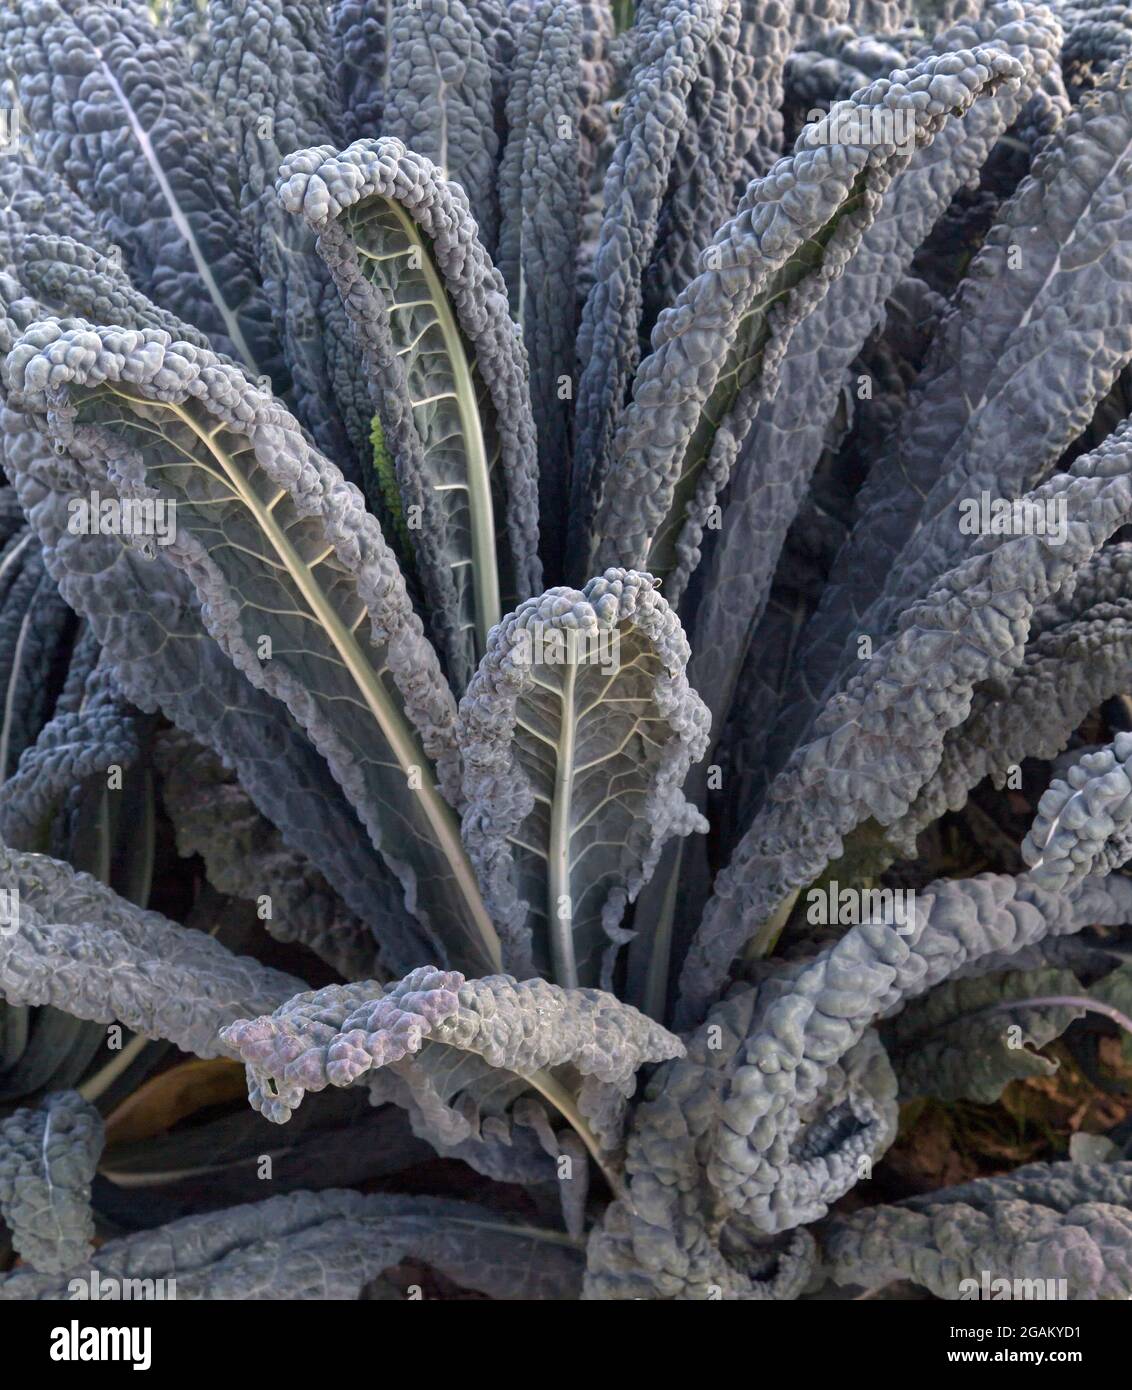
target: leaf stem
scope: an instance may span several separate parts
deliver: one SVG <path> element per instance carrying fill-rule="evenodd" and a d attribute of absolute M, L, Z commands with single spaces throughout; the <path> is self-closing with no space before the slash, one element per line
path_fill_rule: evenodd
<path fill-rule="evenodd" d="M 391 199 L 388 203 L 409 241 L 418 248 L 421 272 L 427 284 L 452 370 L 466 458 L 466 482 L 470 523 L 477 652 L 481 657 L 486 650 L 488 632 L 501 618 L 501 605 L 493 505 L 489 465 L 475 387 L 463 339 L 445 288 L 417 226 L 398 204 Z"/>
<path fill-rule="evenodd" d="M 118 1053 L 115 1057 L 85 1082 L 75 1088 L 86 1101 L 93 1103 L 121 1076 L 146 1047 L 152 1044 L 155 1040 L 138 1034 L 134 1036 Z"/>
<path fill-rule="evenodd" d="M 212 454 L 227 480 L 293 578 L 296 587 L 324 629 L 406 776 L 411 768 L 420 768 L 419 802 L 423 816 L 448 861 L 467 910 L 466 926 L 479 954 L 493 972 L 502 969 L 502 946 L 481 894 L 476 876 L 463 844 L 454 812 L 442 797 L 431 773 L 431 767 L 403 712 L 395 704 L 354 637 L 330 603 L 315 578 L 275 516 L 211 436 L 205 435 L 185 408 L 169 402 L 165 406 L 189 428 Z"/>
<path fill-rule="evenodd" d="M 641 1004 L 642 1011 L 660 1023 L 664 1024 L 668 997 L 668 984 L 679 881 L 686 841 L 682 838 L 676 842 L 673 860 L 665 888 L 660 911 L 653 927 L 649 958 Z"/>
<path fill-rule="evenodd" d="M 99 54 L 101 72 L 122 108 L 135 141 L 165 201 L 175 228 L 186 244 L 197 272 L 222 320 L 229 338 L 253 375 L 262 375 L 245 337 L 235 312 L 227 303 L 190 223 L 179 202 L 146 131 L 142 126 L 136 112 L 115 75 Z"/>
<path fill-rule="evenodd" d="M 573 904 L 571 894 L 569 860 L 576 734 L 574 702 L 577 672 L 576 662 L 570 661 L 564 668 L 561 695 L 561 731 L 558 744 L 548 849 L 547 911 L 554 978 L 563 988 L 577 988 L 578 980 L 572 925 Z M 564 899 L 569 909 L 564 920 L 560 913 Z"/>
<path fill-rule="evenodd" d="M 1087 996 L 1059 995 L 1030 997 L 1004 1002 L 976 1012 L 968 1017 L 1011 1011 L 1024 1007 L 1039 1007 L 1043 1006 L 1076 1008 L 1103 1016 L 1115 1023 L 1132 1037 L 1132 1019 L 1113 1006 L 1092 999 Z"/>
<path fill-rule="evenodd" d="M 620 1174 L 611 1167 L 595 1135 L 570 1094 L 562 1084 L 547 1071 L 540 1071 L 524 1075 L 524 1079 L 557 1109 L 576 1131 L 615 1196 L 631 1206 L 627 1188 Z"/>
<path fill-rule="evenodd" d="M 743 958 L 748 962 L 769 956 L 773 951 L 800 895 L 801 888 L 794 890 L 783 899 L 772 914 L 751 939 Z"/>

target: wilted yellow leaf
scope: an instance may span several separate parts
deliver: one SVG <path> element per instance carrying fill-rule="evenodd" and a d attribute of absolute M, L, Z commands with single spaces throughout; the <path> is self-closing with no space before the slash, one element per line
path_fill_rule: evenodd
<path fill-rule="evenodd" d="M 169 1130 L 184 1118 L 206 1107 L 246 1097 L 245 1069 L 242 1065 L 227 1058 L 187 1060 L 151 1078 L 122 1102 L 106 1120 L 106 1148 L 147 1139 Z"/>

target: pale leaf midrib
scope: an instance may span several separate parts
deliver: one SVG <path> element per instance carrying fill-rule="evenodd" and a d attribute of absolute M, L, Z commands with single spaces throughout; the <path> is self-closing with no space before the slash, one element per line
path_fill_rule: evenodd
<path fill-rule="evenodd" d="M 438 845 L 447 859 L 480 939 L 473 942 L 496 971 L 501 968 L 501 950 L 498 936 L 481 897 L 475 875 L 463 845 L 454 816 L 432 779 L 430 764 L 406 722 L 353 637 L 323 595 L 320 585 L 279 525 L 274 514 L 253 491 L 239 469 L 211 437 L 202 435 L 192 416 L 179 405 L 156 402 L 170 410 L 205 445 L 285 567 L 339 655 L 407 780 L 411 767 L 420 769 L 419 804 Z"/>
<path fill-rule="evenodd" d="M 188 248 L 194 264 L 211 300 L 220 315 L 230 339 L 252 373 L 257 376 L 263 375 L 246 341 L 235 313 L 226 302 L 209 264 L 204 256 L 191 225 L 176 196 L 146 132 L 117 78 L 100 55 L 100 69 L 124 112 L 132 134 L 162 194 L 176 228 Z"/>
<path fill-rule="evenodd" d="M 762 373 L 762 357 L 771 336 L 768 314 L 775 304 L 790 297 L 810 276 L 820 273 L 823 257 L 808 267 L 804 253 L 817 245 L 823 253 L 827 248 L 824 239 L 830 237 L 852 202 L 852 193 L 814 236 L 803 240 L 768 281 L 739 319 L 732 344 L 719 374 L 701 409 L 700 418 L 690 438 L 673 489 L 667 512 L 645 543 L 645 568 L 664 580 L 676 567 L 675 543 L 688 520 L 688 511 L 696 494 L 699 477 L 710 456 L 718 430 L 738 400 L 740 393 Z M 755 364 L 753 373 L 744 383 L 737 380 L 741 372 Z M 702 443 L 696 447 L 705 419 L 709 427 Z M 712 415 L 712 406 L 722 401 L 724 405 L 717 418 Z M 802 274 L 793 274 L 800 266 Z"/>
<path fill-rule="evenodd" d="M 570 879 L 570 852 L 575 750 L 577 729 L 574 699 L 577 671 L 576 663 L 570 662 L 565 667 L 560 695 L 560 735 L 558 739 L 547 854 L 548 925 L 555 978 L 564 988 L 578 987 L 577 965 L 573 937 L 573 898 Z M 558 903 L 564 895 L 570 902 L 569 916 L 565 922 L 559 918 Z"/>
<path fill-rule="evenodd" d="M 710 457 L 719 428 L 736 402 L 743 387 L 738 382 L 739 373 L 763 354 L 769 334 L 766 322 L 766 312 L 770 304 L 781 295 L 762 295 L 741 318 L 735 344 L 715 385 L 701 409 L 700 418 L 690 439 L 676 480 L 667 512 L 646 543 L 646 569 L 661 579 L 667 578 L 677 565 L 676 543 L 688 519 L 688 512 L 698 489 L 699 478 Z M 761 316 L 750 341 L 740 347 L 739 339 L 750 319 L 756 315 Z M 724 405 L 717 418 L 711 410 L 722 401 Z"/>
<path fill-rule="evenodd" d="M 463 442 L 473 566 L 473 588 L 476 616 L 476 655 L 486 652 L 488 632 L 502 618 L 490 470 L 472 369 L 446 292 L 421 233 L 409 215 L 392 199 L 384 199 L 410 246 L 417 249 L 421 263 L 417 269 L 425 282 L 450 366 Z M 358 254 L 364 258 L 369 254 L 358 244 Z"/>

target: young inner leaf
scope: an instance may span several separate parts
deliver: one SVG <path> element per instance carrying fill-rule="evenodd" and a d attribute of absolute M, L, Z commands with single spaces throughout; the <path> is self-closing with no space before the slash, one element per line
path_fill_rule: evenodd
<path fill-rule="evenodd" d="M 380 284 L 409 387 L 413 417 L 430 465 L 429 487 L 442 503 L 454 543 L 448 560 L 461 593 L 471 586 L 469 625 L 474 627 L 476 658 L 483 654 L 489 629 L 500 620 L 501 606 L 489 457 L 477 400 L 476 372 L 446 293 L 420 229 L 394 201 L 373 199 L 348 214 L 349 230 L 366 277 Z M 455 498 L 464 494 L 464 508 Z"/>

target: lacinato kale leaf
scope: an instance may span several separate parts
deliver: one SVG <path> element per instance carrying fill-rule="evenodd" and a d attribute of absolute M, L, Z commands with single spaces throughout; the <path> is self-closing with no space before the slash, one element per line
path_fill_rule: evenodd
<path fill-rule="evenodd" d="M 1132 702 L 1132 26 L 1127 5 L 1101 0 L 30 0 L 0 14 L 0 1207 L 0 1298 L 64 1298 L 137 1279 L 189 1299 L 284 1299 L 433 1297 L 775 1301 L 970 1295 L 971 1283 L 1051 1280 L 1059 1297 L 1126 1298 L 1132 1228 L 1113 1034 L 1132 1035 Z M 1041 1143 L 1072 1158 L 946 1189 L 945 1133 L 980 1170 L 1004 1168 L 1021 1101 L 1045 1084 Z M 1102 1103 L 1057 1109 L 1086 1084 Z"/>

